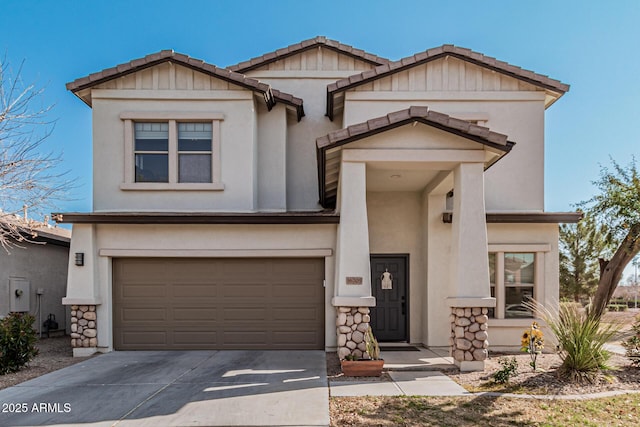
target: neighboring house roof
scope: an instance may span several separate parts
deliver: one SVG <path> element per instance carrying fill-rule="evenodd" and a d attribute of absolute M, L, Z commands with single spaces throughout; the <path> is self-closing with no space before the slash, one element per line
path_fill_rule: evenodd
<path fill-rule="evenodd" d="M 327 151 L 364 138 L 415 122 L 419 122 L 482 144 L 505 153 L 509 152 L 516 143 L 508 141 L 508 136 L 492 131 L 488 128 L 470 123 L 464 120 L 454 118 L 444 114 L 432 111 L 427 107 L 413 107 L 395 112 L 332 132 L 316 140 L 317 152 L 320 204 L 325 207 L 334 207 L 338 182 L 336 177 L 329 182 L 328 175 L 337 176 L 341 158 L 333 153 L 331 159 L 328 159 Z"/>
<path fill-rule="evenodd" d="M 389 60 L 342 43 L 327 38 L 323 36 L 317 36 L 317 37 L 303 41 L 251 59 L 237 64 L 226 67 L 230 70 L 242 73 L 264 66 L 268 64 L 300 53 L 314 48 L 320 46 L 354 58 L 371 64 L 375 66 L 389 63 Z"/>
<path fill-rule="evenodd" d="M 0 212 L 0 228 L 4 230 L 7 237 L 18 242 L 25 242 L 48 243 L 61 246 L 69 247 L 71 239 L 71 231 L 66 229 L 52 226 L 45 222 L 41 222 L 30 219 L 26 219 L 20 216 Z"/>
<path fill-rule="evenodd" d="M 508 63 L 472 50 L 452 45 L 443 45 L 390 63 L 381 65 L 373 69 L 337 81 L 327 86 L 327 116 L 333 120 L 335 95 L 353 88 L 417 66 L 445 57 L 450 56 L 506 75 L 556 93 L 559 97 L 569 90 L 569 85 L 563 83 L 550 77 L 517 67 Z"/>
<path fill-rule="evenodd" d="M 162 51 L 103 70 L 75 80 L 67 84 L 66 88 L 80 97 L 78 92 L 91 87 L 165 62 L 175 63 L 245 88 L 262 95 L 269 111 L 278 101 L 294 107 L 299 121 L 304 115 L 303 103 L 301 99 L 280 91 L 274 90 L 269 85 L 239 73 L 207 63 L 202 60 L 193 58 L 187 55 L 168 50 Z"/>
<path fill-rule="evenodd" d="M 81 213 L 77 212 L 65 213 L 52 213 L 52 218 L 59 223 L 121 224 L 302 224 L 339 223 L 339 216 L 334 210 L 325 210 L 321 211 L 258 212 L 244 213 L 208 212 L 97 212 Z"/>

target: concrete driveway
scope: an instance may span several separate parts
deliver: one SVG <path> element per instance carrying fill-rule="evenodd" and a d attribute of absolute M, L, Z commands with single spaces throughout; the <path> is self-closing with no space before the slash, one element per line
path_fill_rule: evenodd
<path fill-rule="evenodd" d="M 0 390 L 0 426 L 50 425 L 147 426 L 253 426 L 290 425 L 329 426 L 329 414 L 325 353 L 321 351 L 129 351 L 108 353 L 4 390 Z"/>

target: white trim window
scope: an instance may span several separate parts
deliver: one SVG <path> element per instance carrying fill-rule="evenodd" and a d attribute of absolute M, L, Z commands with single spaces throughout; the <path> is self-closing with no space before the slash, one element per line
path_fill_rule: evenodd
<path fill-rule="evenodd" d="M 496 299 L 496 308 L 489 311 L 489 316 L 498 319 L 527 319 L 534 318 L 534 313 L 525 304 L 533 300 L 541 300 L 542 296 L 544 280 L 544 253 L 550 250 L 549 245 L 489 245 L 489 260 L 491 295 Z"/>
<path fill-rule="evenodd" d="M 220 124 L 224 115 L 215 113 L 177 113 L 125 112 L 119 116 L 124 121 L 125 135 L 124 181 L 119 188 L 123 190 L 223 190 L 224 186 L 221 181 L 220 136 Z"/>

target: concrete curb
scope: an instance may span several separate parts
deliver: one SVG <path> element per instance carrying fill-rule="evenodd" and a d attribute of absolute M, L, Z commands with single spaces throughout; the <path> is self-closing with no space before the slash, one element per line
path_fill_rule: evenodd
<path fill-rule="evenodd" d="M 615 390 L 609 391 L 580 395 L 543 395 L 521 394 L 510 393 L 488 392 L 470 393 L 469 396 L 474 396 L 479 397 L 483 396 L 498 397 L 521 398 L 526 399 L 549 400 L 589 400 L 601 398 L 611 397 L 628 394 L 635 394 L 640 393 L 640 390 Z"/>

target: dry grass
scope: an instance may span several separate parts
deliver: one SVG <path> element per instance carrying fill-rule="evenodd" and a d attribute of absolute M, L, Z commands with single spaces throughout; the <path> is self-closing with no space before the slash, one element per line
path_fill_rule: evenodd
<path fill-rule="evenodd" d="M 640 394 L 632 394 L 602 399 L 576 401 L 558 400 L 544 401 L 540 400 L 482 396 L 472 397 L 396 397 L 330 398 L 331 426 L 440 426 L 444 427 L 507 426 L 556 426 L 560 427 L 609 426 L 635 426 L 639 425 L 640 405 Z"/>

